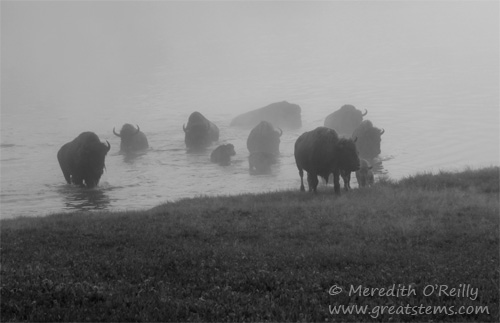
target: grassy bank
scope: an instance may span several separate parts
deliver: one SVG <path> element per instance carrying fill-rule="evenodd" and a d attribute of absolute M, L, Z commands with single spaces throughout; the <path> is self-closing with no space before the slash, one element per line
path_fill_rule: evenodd
<path fill-rule="evenodd" d="M 362 321 L 499 321 L 499 167 L 483 169 L 433 175 L 419 175 L 396 182 L 383 181 L 368 189 L 355 189 L 336 198 L 331 189 L 314 194 L 292 191 L 224 197 L 187 199 L 159 206 L 144 212 L 88 213 L 58 214 L 42 218 L 21 218 L 1 221 L 1 321 Z M 332 314 L 333 306 L 365 305 L 372 314 Z M 395 297 L 376 289 L 373 295 L 362 294 L 362 288 L 403 288 L 402 293 Z M 428 307 L 434 312 L 438 306 L 444 307 L 434 314 L 425 314 Z M 468 314 L 453 314 L 463 310 L 472 312 Z"/>

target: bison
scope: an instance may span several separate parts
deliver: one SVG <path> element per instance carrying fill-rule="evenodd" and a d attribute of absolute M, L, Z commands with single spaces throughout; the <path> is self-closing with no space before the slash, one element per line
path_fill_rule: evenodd
<path fill-rule="evenodd" d="M 329 174 L 333 173 L 334 190 L 336 194 L 340 195 L 340 188 L 339 179 L 341 170 L 346 172 L 357 171 L 360 163 L 354 140 L 345 138 L 340 138 L 334 129 L 323 127 L 319 127 L 311 131 L 303 133 L 296 141 L 294 152 L 296 164 L 299 171 L 301 182 L 300 190 L 304 192 L 303 175 L 303 170 L 307 171 L 307 176 L 309 191 L 316 191 L 318 183 L 318 174 L 328 182 Z"/>
<path fill-rule="evenodd" d="M 95 133 L 91 132 L 83 132 L 72 141 L 65 144 L 58 151 L 57 156 L 60 166 L 67 183 L 71 183 L 89 188 L 95 187 L 99 182 L 105 167 L 105 157 L 111 147 L 107 140 L 107 145 L 103 144 Z"/>
<path fill-rule="evenodd" d="M 381 153 L 381 137 L 385 131 L 378 128 L 374 127 L 370 120 L 365 120 L 360 124 L 352 134 L 352 138 L 357 138 L 356 145 L 359 152 L 361 158 L 372 159 L 377 156 Z"/>
<path fill-rule="evenodd" d="M 217 163 L 222 166 L 228 166 L 230 163 L 230 158 L 236 154 L 233 144 L 224 144 L 226 145 L 221 145 L 212 151 L 211 156 L 210 155 L 211 162 Z"/>
<path fill-rule="evenodd" d="M 147 149 L 149 146 L 148 141 L 146 136 L 140 129 L 137 124 L 136 128 L 132 125 L 127 123 L 122 126 L 120 133 L 116 133 L 115 128 L 113 128 L 113 133 L 121 139 L 120 148 L 121 153 L 130 153 Z"/>
<path fill-rule="evenodd" d="M 280 138 L 283 132 L 280 128 L 279 131 L 275 130 L 272 124 L 266 121 L 262 121 L 252 129 L 247 139 L 247 147 L 250 153 L 259 152 L 265 152 L 274 154 L 278 155 L 279 153 Z"/>
<path fill-rule="evenodd" d="M 360 125 L 363 120 L 363 117 L 367 114 L 367 110 L 365 108 L 365 113 L 363 113 L 352 105 L 343 105 L 340 109 L 332 113 L 326 117 L 324 122 L 324 126 L 335 130 L 340 136 L 350 137 L 356 128 Z"/>
<path fill-rule="evenodd" d="M 360 168 L 356 173 L 356 177 L 359 187 L 371 186 L 374 182 L 374 176 L 372 170 L 372 166 L 370 166 L 368 162 L 364 159 L 361 159 L 360 164 Z"/>
<path fill-rule="evenodd" d="M 206 118 L 199 112 L 194 112 L 189 116 L 187 126 L 183 125 L 183 129 L 185 133 L 185 141 L 186 147 L 190 150 L 194 150 L 206 148 L 208 146 L 214 141 L 218 141 L 219 137 L 219 130 L 217 126 Z"/>
<path fill-rule="evenodd" d="M 268 106 L 247 112 L 238 116 L 231 121 L 230 126 L 235 126 L 251 128 L 258 124 L 261 121 L 267 121 L 278 127 L 281 127 L 289 129 L 296 129 L 302 127 L 301 114 L 301 109 L 299 105 L 290 103 L 285 101 L 269 104 Z"/>

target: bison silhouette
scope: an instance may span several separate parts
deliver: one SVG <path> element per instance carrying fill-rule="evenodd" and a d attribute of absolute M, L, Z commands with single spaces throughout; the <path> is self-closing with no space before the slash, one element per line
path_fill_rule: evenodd
<path fill-rule="evenodd" d="M 341 108 L 332 113 L 326 117 L 324 122 L 324 126 L 335 130 L 340 136 L 350 137 L 354 131 L 363 121 L 363 117 L 367 114 L 367 110 L 363 113 L 352 105 L 347 104 L 342 106 Z"/>
<path fill-rule="evenodd" d="M 90 188 L 95 187 L 99 182 L 105 167 L 105 157 L 111 147 L 107 141 L 107 145 L 103 144 L 95 133 L 91 132 L 83 132 L 72 141 L 65 144 L 58 150 L 57 157 L 65 179 L 68 184 L 73 184 L 83 186 Z"/>
<path fill-rule="evenodd" d="M 135 127 L 131 124 L 127 124 L 129 123 L 123 125 L 121 129 L 119 135 L 113 127 L 113 132 L 117 137 L 121 138 L 120 147 L 120 151 L 123 153 L 131 153 L 147 149 L 149 146 L 148 141 L 146 136 L 140 129 L 138 125 Z"/>
<path fill-rule="evenodd" d="M 183 129 L 185 133 L 185 143 L 188 150 L 196 150 L 205 148 L 210 145 L 214 141 L 219 141 L 219 130 L 217 126 L 206 118 L 199 112 L 194 112 L 189 116 L 187 126 L 183 125 Z"/>
<path fill-rule="evenodd" d="M 341 171 L 345 174 L 359 169 L 360 162 L 354 140 L 345 138 L 340 138 L 334 129 L 323 127 L 319 127 L 311 131 L 303 133 L 295 142 L 294 154 L 301 181 L 300 191 L 305 191 L 303 180 L 303 170 L 307 171 L 307 176 L 309 191 L 316 191 L 318 183 L 318 174 L 328 182 L 329 175 L 333 173 L 334 190 L 336 194 L 340 195 L 340 185 L 339 180 Z"/>
<path fill-rule="evenodd" d="M 211 161 L 211 162 L 216 163 L 222 166 L 226 166 L 230 165 L 230 158 L 236 154 L 233 144 L 225 144 L 219 146 L 215 149 L 212 152 L 210 157 Z"/>

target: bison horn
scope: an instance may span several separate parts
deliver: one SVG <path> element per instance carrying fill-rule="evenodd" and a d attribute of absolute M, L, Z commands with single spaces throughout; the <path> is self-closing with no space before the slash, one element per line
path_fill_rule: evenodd
<path fill-rule="evenodd" d="M 365 113 L 361 115 L 363 116 L 367 115 L 367 110 L 365 108 Z"/>
<path fill-rule="evenodd" d="M 183 131 L 186 132 L 186 128 L 184 123 L 183 126 Z"/>
<path fill-rule="evenodd" d="M 106 140 L 107 144 L 107 152 L 109 152 L 111 147 L 110 143 Z"/>
<path fill-rule="evenodd" d="M 385 130 L 383 128 L 380 133 L 380 135 L 384 134 Z"/>
<path fill-rule="evenodd" d="M 282 129 L 281 128 L 277 128 L 280 130 L 280 135 L 279 136 L 281 137 L 283 133 Z"/>
<path fill-rule="evenodd" d="M 353 144 L 354 142 L 355 144 L 358 139 L 357 135 L 353 140 Z"/>
<path fill-rule="evenodd" d="M 140 132 L 140 129 L 138 125 L 136 123 L 137 131 L 134 133 L 137 134 Z"/>
<path fill-rule="evenodd" d="M 113 132 L 116 136 L 121 137 L 117 132 L 116 134 L 115 128 L 113 128 Z"/>

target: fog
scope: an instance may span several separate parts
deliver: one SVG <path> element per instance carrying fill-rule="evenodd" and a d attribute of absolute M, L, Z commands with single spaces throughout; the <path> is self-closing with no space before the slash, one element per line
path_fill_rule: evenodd
<path fill-rule="evenodd" d="M 494 1 L 351 1 L 251 1 L 70 1 L 2 2 L 1 7 L 1 165 L 2 213 L 31 215 L 64 209 L 92 208 L 127 209 L 151 207 L 167 200 L 204 194 L 232 194 L 298 187 L 300 182 L 293 157 L 293 144 L 300 134 L 323 124 L 325 117 L 346 103 L 368 111 L 367 119 L 385 130 L 376 178 L 387 176 L 397 179 L 417 172 L 499 165 L 499 3 Z M 284 100 L 302 107 L 302 129 L 283 132 L 279 162 L 268 176 L 250 176 L 248 170 L 247 131 L 228 125 L 238 114 Z M 66 186 L 55 156 L 59 147 L 84 131 L 92 131 L 111 143 L 112 148 L 106 159 L 106 170 L 97 193 L 88 201 L 82 192 Z M 209 162 L 209 155 L 187 155 L 182 126 L 193 111 L 200 111 L 221 129 L 220 143 L 234 143 L 236 154 L 230 167 L 217 168 Z M 113 127 L 120 129 L 124 123 L 138 124 L 149 139 L 151 150 L 131 163 L 118 153 L 120 141 L 112 132 Z"/>
<path fill-rule="evenodd" d="M 446 60 L 466 60 L 469 53 L 499 54 L 490 50 L 490 42 L 498 33 L 498 4 L 487 2 L 476 3 L 464 2 L 329 2 L 186 2 L 83 2 L 2 2 L 2 111 L 18 110 L 22 104 L 40 100 L 53 108 L 74 111 L 89 110 L 96 112 L 128 104 L 130 96 L 148 94 L 149 86 L 163 82 L 155 95 L 169 92 L 176 96 L 198 96 L 208 103 L 217 102 L 222 94 L 229 101 L 241 97 L 242 93 L 224 93 L 224 88 L 214 87 L 225 82 L 237 83 L 241 89 L 257 89 L 249 95 L 267 97 L 266 89 L 278 87 L 292 80 L 327 77 L 330 82 L 341 82 L 350 87 L 352 82 L 374 82 L 390 79 L 391 67 L 418 65 L 420 61 L 429 61 L 437 67 Z M 313 62 L 326 60 L 343 63 L 326 66 L 315 66 L 317 70 L 303 69 Z M 192 94 L 193 83 L 198 85 L 197 92 Z M 472 82 L 482 82 L 479 76 Z"/>

